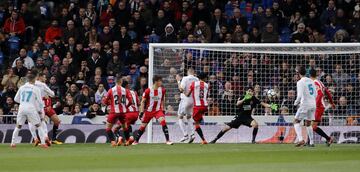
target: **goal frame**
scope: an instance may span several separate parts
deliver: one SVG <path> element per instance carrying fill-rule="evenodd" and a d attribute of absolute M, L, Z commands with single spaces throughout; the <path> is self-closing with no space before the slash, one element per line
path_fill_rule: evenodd
<path fill-rule="evenodd" d="M 345 47 L 358 47 L 358 49 L 354 51 L 341 51 L 338 53 L 335 50 L 331 53 L 327 53 L 327 51 L 313 51 L 315 52 L 308 51 L 304 52 L 302 51 L 299 53 L 306 54 L 319 54 L 319 52 L 323 52 L 325 54 L 346 54 L 350 54 L 355 52 L 360 53 L 360 43 L 305 43 L 301 44 L 297 43 L 259 43 L 255 44 L 243 43 L 232 43 L 228 44 L 222 43 L 149 43 L 149 52 L 148 56 L 149 58 L 148 81 L 148 86 L 153 86 L 152 78 L 154 74 L 154 54 L 155 48 L 197 48 L 201 49 L 206 48 L 234 48 L 238 47 L 247 48 L 302 48 L 310 48 L 317 47 L 321 48 L 330 47 L 336 48 Z M 153 119 L 148 123 L 147 132 L 147 143 L 152 143 L 153 129 Z M 226 121 L 233 117 L 231 116 L 220 116 L 212 117 L 203 117 L 207 120 L 214 121 Z M 260 53 L 269 53 L 265 50 L 258 52 Z M 176 121 L 174 116 L 174 119 L 170 119 L 170 121 Z M 257 52 L 255 50 L 247 52 Z"/>

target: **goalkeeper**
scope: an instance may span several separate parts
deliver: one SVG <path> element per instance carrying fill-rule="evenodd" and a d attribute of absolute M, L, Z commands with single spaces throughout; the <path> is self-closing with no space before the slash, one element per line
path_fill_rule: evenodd
<path fill-rule="evenodd" d="M 270 108 L 275 111 L 279 110 L 278 109 L 278 105 L 273 103 L 269 104 L 262 102 L 254 96 L 254 90 L 253 88 L 248 88 L 244 97 L 238 99 L 237 104 L 236 104 L 239 109 L 239 112 L 230 123 L 225 123 L 226 125 L 218 134 L 215 139 L 210 142 L 210 143 L 214 143 L 224 135 L 225 133 L 233 128 L 238 128 L 242 125 L 248 126 L 249 127 L 253 127 L 252 142 L 252 143 L 256 143 L 255 141 L 258 130 L 258 123 L 253 119 L 251 115 L 253 111 L 254 108 L 259 104 L 263 106 L 263 107 Z"/>

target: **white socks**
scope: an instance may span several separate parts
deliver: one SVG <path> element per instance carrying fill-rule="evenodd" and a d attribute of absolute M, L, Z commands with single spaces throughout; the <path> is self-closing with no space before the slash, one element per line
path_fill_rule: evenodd
<path fill-rule="evenodd" d="M 187 121 L 187 129 L 189 134 L 190 132 L 190 135 L 194 135 L 195 134 L 195 130 L 193 124 L 194 126 L 193 121 L 191 118 L 188 118 Z"/>
<path fill-rule="evenodd" d="M 38 138 L 37 137 L 36 130 L 36 126 L 32 125 L 34 124 L 28 123 L 28 126 L 30 131 L 33 138 L 34 139 Z"/>
<path fill-rule="evenodd" d="M 17 127 L 16 126 L 13 132 L 12 137 L 11 144 L 15 144 L 16 143 L 16 139 L 18 136 L 20 129 Z"/>
<path fill-rule="evenodd" d="M 302 141 L 303 141 L 302 132 L 300 123 L 295 123 L 294 126 L 295 131 L 299 142 Z"/>
<path fill-rule="evenodd" d="M 43 130 L 46 138 L 48 138 L 48 132 L 47 125 L 45 121 L 46 120 L 43 120 L 40 127 L 42 127 Z"/>
<path fill-rule="evenodd" d="M 45 144 L 45 137 L 47 137 L 47 136 L 44 131 L 42 125 L 44 124 L 41 124 L 38 128 L 37 126 L 38 133 L 40 138 L 41 144 Z"/>
<path fill-rule="evenodd" d="M 184 136 L 188 135 L 185 129 L 185 124 L 183 120 L 184 119 L 179 119 L 178 122 L 181 130 L 183 134 L 183 136 Z"/>
<path fill-rule="evenodd" d="M 307 126 L 309 127 L 306 127 L 307 132 L 309 141 L 311 146 L 312 145 L 314 144 L 313 136 L 314 138 L 313 134 L 313 130 L 312 126 Z"/>

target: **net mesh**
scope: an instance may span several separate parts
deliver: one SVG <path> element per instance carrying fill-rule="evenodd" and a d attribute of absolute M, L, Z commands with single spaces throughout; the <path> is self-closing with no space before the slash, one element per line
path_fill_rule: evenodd
<path fill-rule="evenodd" d="M 222 122 L 232 120 L 223 116 L 231 116 L 236 114 L 236 100 L 244 94 L 244 90 L 249 86 L 254 87 L 256 96 L 262 101 L 276 103 L 280 105 L 280 110 L 272 112 L 269 108 L 257 107 L 253 113 L 254 118 L 259 120 L 261 125 L 290 126 L 294 115 L 297 109 L 293 104 L 296 97 L 296 83 L 299 78 L 295 71 L 296 66 L 306 66 L 307 74 L 312 67 L 318 72 L 319 78 L 331 92 L 336 105 L 335 109 L 330 108 L 329 101 L 325 99 L 326 110 L 321 123 L 322 126 L 353 126 L 360 125 L 360 45 L 348 46 L 340 45 L 302 46 L 298 44 L 295 46 L 259 46 L 255 45 L 246 47 L 234 45 L 234 46 L 184 46 L 178 44 L 174 46 L 153 46 L 154 50 L 153 63 L 153 75 L 159 75 L 163 77 L 164 86 L 167 90 L 166 101 L 166 110 L 169 115 L 176 116 L 180 99 L 176 78 L 186 75 L 186 70 L 190 67 L 194 68 L 197 73 L 204 72 L 208 74 L 209 78 L 208 83 L 211 85 L 209 111 L 206 116 L 221 116 Z M 270 89 L 274 89 L 277 94 L 275 98 L 269 99 L 266 93 Z"/>

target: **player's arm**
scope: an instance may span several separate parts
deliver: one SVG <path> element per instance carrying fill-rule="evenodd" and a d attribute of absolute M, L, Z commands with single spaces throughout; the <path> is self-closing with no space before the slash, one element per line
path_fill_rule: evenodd
<path fill-rule="evenodd" d="M 106 106 L 110 104 L 110 101 L 109 100 L 112 94 L 111 89 L 110 89 L 107 94 L 107 95 L 103 97 L 102 102 L 102 104 Z"/>
<path fill-rule="evenodd" d="M 55 97 L 55 95 L 54 91 L 52 91 L 45 83 L 44 85 L 45 91 L 48 96 L 51 97 Z"/>
<path fill-rule="evenodd" d="M 128 101 L 128 104 L 125 106 L 127 107 L 131 106 L 133 103 L 133 102 L 130 90 L 126 89 L 126 97 Z"/>
<path fill-rule="evenodd" d="M 20 103 L 20 95 L 21 89 L 19 89 L 16 94 L 14 98 L 14 101 L 18 103 Z"/>
<path fill-rule="evenodd" d="M 327 98 L 329 101 L 333 109 L 335 109 L 335 104 L 332 97 L 331 93 L 326 86 L 325 88 L 324 86 L 324 91 L 327 97 Z"/>
<path fill-rule="evenodd" d="M 192 83 L 189 89 L 185 94 L 185 96 L 189 97 L 192 93 L 194 89 L 194 85 Z"/>
<path fill-rule="evenodd" d="M 247 91 L 245 95 L 243 98 L 239 97 L 237 102 L 237 106 L 239 106 L 243 104 L 244 102 L 245 101 L 250 99 L 254 96 L 249 93 Z"/>
<path fill-rule="evenodd" d="M 165 94 L 166 96 L 166 91 L 164 88 L 162 100 L 162 104 L 160 105 L 162 105 L 162 109 L 165 111 L 166 110 L 165 105 L 165 103 L 166 99 L 165 101 L 166 97 Z"/>
<path fill-rule="evenodd" d="M 266 108 L 271 108 L 272 110 L 277 111 L 278 109 L 278 105 L 274 103 L 269 104 L 264 102 L 260 102 L 260 105 Z"/>
<path fill-rule="evenodd" d="M 142 98 L 141 99 L 139 110 L 139 118 L 141 119 L 144 113 L 145 105 L 146 101 L 149 97 L 149 91 L 151 90 L 147 89 L 146 89 L 143 94 Z"/>
<path fill-rule="evenodd" d="M 185 91 L 184 88 L 185 83 L 183 79 L 182 79 L 180 75 L 177 75 L 176 78 L 178 84 L 178 88 L 181 94 L 182 93 Z"/>
<path fill-rule="evenodd" d="M 300 102 L 302 95 L 303 89 L 300 83 L 301 82 L 297 82 L 297 97 L 294 103 L 295 106 L 297 106 Z"/>
<path fill-rule="evenodd" d="M 35 106 L 37 111 L 39 114 L 39 116 L 42 112 L 43 107 L 44 109 L 44 102 L 42 100 L 41 94 L 39 89 L 34 89 L 35 99 L 36 103 L 35 101 L 36 106 Z"/>

